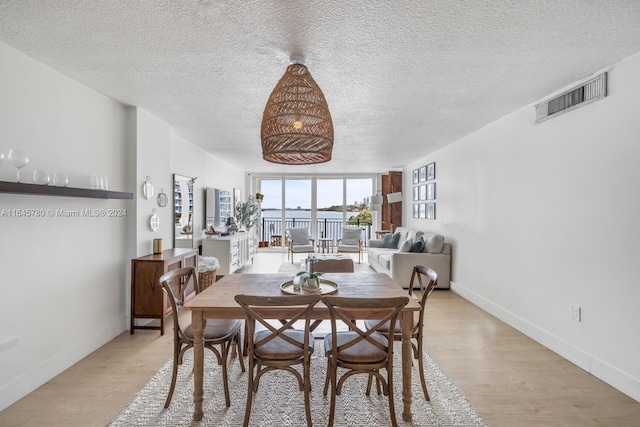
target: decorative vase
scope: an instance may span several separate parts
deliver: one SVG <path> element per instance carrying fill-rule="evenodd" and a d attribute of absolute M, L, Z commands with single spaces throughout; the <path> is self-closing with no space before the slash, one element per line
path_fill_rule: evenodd
<path fill-rule="evenodd" d="M 317 282 L 316 283 L 316 278 L 306 278 L 302 284 L 302 288 L 303 292 L 308 293 L 318 293 L 320 288 Z"/>

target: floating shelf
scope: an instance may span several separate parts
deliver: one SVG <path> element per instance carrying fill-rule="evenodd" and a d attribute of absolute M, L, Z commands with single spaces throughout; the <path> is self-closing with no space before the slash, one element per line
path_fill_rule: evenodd
<path fill-rule="evenodd" d="M 0 193 L 30 194 L 35 195 L 61 196 L 68 197 L 98 198 L 107 199 L 133 199 L 133 193 L 103 190 L 98 190 L 82 188 L 67 187 L 63 187 L 47 185 L 41 185 L 0 181 Z"/>

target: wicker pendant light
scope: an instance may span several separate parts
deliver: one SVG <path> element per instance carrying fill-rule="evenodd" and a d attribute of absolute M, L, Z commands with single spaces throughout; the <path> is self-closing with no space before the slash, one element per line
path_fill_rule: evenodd
<path fill-rule="evenodd" d="M 306 66 L 302 64 L 296 63 L 289 66 L 269 97 L 263 115 L 261 130 L 261 135 L 263 158 L 269 162 L 294 165 L 301 165 L 321 163 L 331 160 L 333 141 L 333 128 L 331 116 L 323 93 L 310 74 Z"/>

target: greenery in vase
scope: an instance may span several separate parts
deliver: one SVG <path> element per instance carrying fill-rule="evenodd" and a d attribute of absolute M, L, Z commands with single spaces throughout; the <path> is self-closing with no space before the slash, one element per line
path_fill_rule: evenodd
<path fill-rule="evenodd" d="M 325 273 L 321 272 L 313 272 L 301 271 L 296 274 L 296 276 L 299 276 L 302 280 L 311 279 L 315 279 L 316 285 L 317 286 L 321 285 L 320 284 L 320 277 Z"/>
<path fill-rule="evenodd" d="M 235 206 L 236 214 L 236 220 L 248 230 L 259 221 L 260 215 L 260 207 L 258 203 L 254 200 L 253 196 L 249 196 L 246 202 L 240 202 Z"/>

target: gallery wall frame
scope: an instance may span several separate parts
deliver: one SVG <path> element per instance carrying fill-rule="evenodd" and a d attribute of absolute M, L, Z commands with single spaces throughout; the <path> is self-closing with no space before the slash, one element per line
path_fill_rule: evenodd
<path fill-rule="evenodd" d="M 431 164 L 426 165 L 426 180 L 429 181 L 433 180 L 437 177 L 436 176 L 435 162 L 429 163 Z"/>
<path fill-rule="evenodd" d="M 412 171 L 413 192 L 413 218 L 436 220 L 436 182 L 431 182 L 436 180 L 436 166 L 435 162 L 431 162 Z M 414 203 L 417 201 L 422 203 Z"/>
<path fill-rule="evenodd" d="M 428 219 L 432 219 L 432 220 L 436 219 L 436 203 L 426 203 L 426 218 Z"/>
<path fill-rule="evenodd" d="M 435 200 L 436 198 L 436 183 L 434 182 L 435 183 L 430 183 L 426 184 L 426 200 Z"/>

